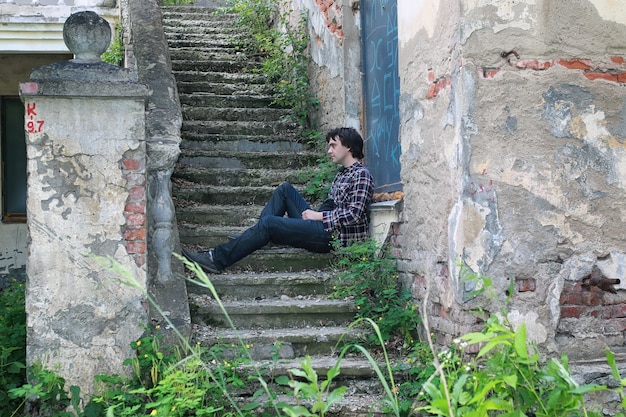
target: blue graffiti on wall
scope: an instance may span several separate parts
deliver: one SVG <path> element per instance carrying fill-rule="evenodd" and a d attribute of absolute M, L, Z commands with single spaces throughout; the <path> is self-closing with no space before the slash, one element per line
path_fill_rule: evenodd
<path fill-rule="evenodd" d="M 398 45 L 397 0 L 361 0 L 362 30 L 362 58 L 365 117 L 366 163 L 370 169 L 377 185 L 377 193 L 401 190 L 400 175 L 399 112 L 399 101 L 400 89 L 398 71 Z"/>

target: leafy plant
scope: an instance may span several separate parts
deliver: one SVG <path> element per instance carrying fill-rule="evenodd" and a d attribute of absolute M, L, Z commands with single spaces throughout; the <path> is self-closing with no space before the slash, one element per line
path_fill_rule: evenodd
<path fill-rule="evenodd" d="M 115 65 L 121 65 L 124 59 L 124 53 L 123 34 L 124 30 L 121 24 L 118 23 L 115 28 L 115 32 L 112 38 L 111 43 L 109 47 L 102 55 L 102 61 Z"/>
<path fill-rule="evenodd" d="M 304 196 L 309 200 L 315 202 L 323 202 L 328 196 L 331 184 L 338 171 L 337 165 L 333 163 L 326 153 L 326 143 L 322 136 L 322 132 L 311 130 L 305 133 L 311 146 L 322 155 L 317 160 L 317 164 L 303 169 L 298 172 L 297 177 L 299 181 L 306 185 L 302 191 Z"/>
<path fill-rule="evenodd" d="M 22 400 L 22 406 L 28 401 L 28 411 L 29 415 L 34 415 L 60 417 L 73 417 L 78 414 L 88 417 L 95 417 L 98 415 L 93 406 L 85 407 L 84 414 L 81 405 L 80 388 L 77 386 L 71 386 L 68 392 L 65 388 L 65 379 L 61 377 L 54 372 L 43 368 L 42 364 L 34 364 L 29 370 L 30 375 L 29 378 L 30 382 L 19 387 L 10 389 L 9 394 L 11 398 Z M 68 411 L 71 408 L 74 412 Z M 13 415 L 18 411 L 16 410 Z"/>
<path fill-rule="evenodd" d="M 306 382 L 285 376 L 278 377 L 277 382 L 280 384 L 286 385 L 292 388 L 294 397 L 298 401 L 298 405 L 283 405 L 282 409 L 289 417 L 310 416 L 315 416 L 324 417 L 329 410 L 331 406 L 342 399 L 347 389 L 345 386 L 339 386 L 331 391 L 331 384 L 335 377 L 339 375 L 340 371 L 340 361 L 337 361 L 335 365 L 328 371 L 325 380 L 319 382 L 317 373 L 312 365 L 310 356 L 307 355 L 301 363 L 302 369 L 290 369 L 290 374 L 294 377 L 302 379 Z M 301 404 L 301 400 L 313 400 L 313 404 L 308 408 Z"/>
<path fill-rule="evenodd" d="M 395 336 L 395 343 L 401 347 L 411 347 L 417 338 L 417 331 L 420 320 L 417 307 L 412 301 L 410 292 L 402 287 L 400 282 L 395 259 L 373 239 L 363 241 L 354 243 L 348 247 L 336 246 L 337 259 L 335 263 L 336 275 L 336 283 L 333 288 L 335 297 L 354 297 L 354 301 L 358 311 L 357 316 L 372 319 L 380 329 L 384 341 L 388 341 Z M 374 338 L 372 342 L 377 343 Z"/>
<path fill-rule="evenodd" d="M 4 288 L 0 289 L 0 404 L 4 405 L 0 410 L 0 417 L 10 416 L 12 410 L 21 409 L 21 400 L 9 397 L 8 392 L 9 390 L 23 385 L 26 381 L 26 324 L 25 301 L 25 289 L 24 284 L 16 279 L 11 279 L 9 285 Z"/>
<path fill-rule="evenodd" d="M 308 44 L 309 40 L 306 16 L 294 17 L 296 11 L 285 8 L 286 2 L 282 3 L 276 0 L 232 0 L 229 11 L 237 14 L 238 24 L 248 29 L 251 35 L 252 43 L 248 39 L 240 46 L 251 56 L 257 55 L 263 58 L 260 67 L 251 69 L 261 73 L 276 85 L 276 95 L 273 104 L 285 108 L 294 109 L 295 119 L 301 126 L 310 126 L 309 114 L 311 109 L 319 105 L 319 101 L 311 91 L 309 86 L 308 67 L 310 60 L 308 52 Z"/>
<path fill-rule="evenodd" d="M 506 320 L 506 312 L 504 308 L 499 314 L 492 314 L 482 318 L 486 324 L 482 331 L 469 333 L 460 337 L 451 348 L 440 353 L 435 360 L 437 371 L 423 386 L 423 395 L 420 399 L 425 403 L 416 409 L 433 415 L 452 416 L 541 416 L 545 417 L 564 416 L 582 416 L 599 415 L 587 410 L 584 400 L 585 394 L 607 388 L 594 384 L 579 385 L 571 376 L 566 355 L 542 362 L 536 345 L 528 342 L 525 323 L 515 327 Z M 482 275 L 473 273 L 466 267 L 461 266 L 461 278 L 476 283 L 472 296 L 483 294 L 494 298 L 490 279 L 483 279 Z M 466 347 L 477 344 L 479 350 L 476 356 L 466 355 Z"/>

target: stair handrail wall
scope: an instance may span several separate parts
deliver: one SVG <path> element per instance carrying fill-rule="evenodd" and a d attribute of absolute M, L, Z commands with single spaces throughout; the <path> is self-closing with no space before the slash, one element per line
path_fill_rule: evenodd
<path fill-rule="evenodd" d="M 148 283 L 155 301 L 162 309 L 170 312 L 170 318 L 183 333 L 190 325 L 190 320 L 185 282 L 182 278 L 184 265 L 172 255 L 179 252 L 180 245 L 174 205 L 171 193 L 171 175 L 180 152 L 182 116 L 176 81 L 172 73 L 169 51 L 163 28 L 161 9 L 156 0 L 146 0 L 139 2 L 123 0 L 121 6 L 122 17 L 125 21 L 127 65 L 135 66 L 138 74 L 139 82 L 147 86 L 150 92 L 146 107 L 147 181 L 148 260 Z M 160 318 L 153 318 L 154 322 Z"/>

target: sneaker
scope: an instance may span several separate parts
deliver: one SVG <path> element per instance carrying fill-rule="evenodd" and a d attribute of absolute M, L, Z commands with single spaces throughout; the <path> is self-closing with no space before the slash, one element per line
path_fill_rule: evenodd
<path fill-rule="evenodd" d="M 220 271 L 213 261 L 213 255 L 212 250 L 206 251 L 195 252 L 182 248 L 182 254 L 191 261 L 196 263 L 204 270 L 211 273 L 217 273 Z"/>

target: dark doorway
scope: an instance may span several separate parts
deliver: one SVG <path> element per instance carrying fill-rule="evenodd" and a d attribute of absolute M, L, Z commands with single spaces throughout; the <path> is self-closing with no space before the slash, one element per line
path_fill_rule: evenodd
<path fill-rule="evenodd" d="M 19 97 L 9 97 L 0 97 L 0 121 L 1 129 L 0 133 L 1 161 L 2 212 L 2 222 L 26 222 L 26 191 L 27 187 L 26 148 L 24 126 L 24 107 Z"/>
<path fill-rule="evenodd" d="M 401 152 L 399 140 L 399 100 L 400 90 L 398 70 L 398 33 L 397 0 L 362 0 L 360 9 L 362 22 L 362 62 L 365 121 L 364 126 L 366 163 L 376 182 L 376 193 L 398 191 L 402 189 L 400 178 L 400 158 Z"/>

